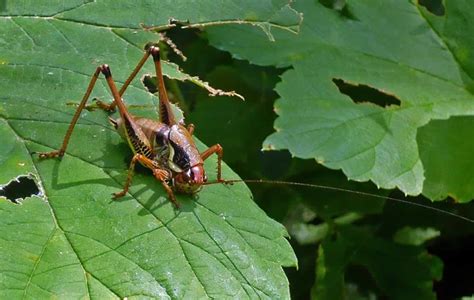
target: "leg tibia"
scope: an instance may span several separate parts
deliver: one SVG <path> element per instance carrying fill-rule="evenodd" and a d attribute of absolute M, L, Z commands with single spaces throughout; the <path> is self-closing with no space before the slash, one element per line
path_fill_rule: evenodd
<path fill-rule="evenodd" d="M 221 164 L 223 156 L 223 148 L 218 144 L 212 146 L 203 152 L 201 154 L 202 159 L 205 160 L 211 155 L 215 153 L 217 154 L 217 181 L 221 182 L 225 182 L 222 178 L 221 171 Z"/>

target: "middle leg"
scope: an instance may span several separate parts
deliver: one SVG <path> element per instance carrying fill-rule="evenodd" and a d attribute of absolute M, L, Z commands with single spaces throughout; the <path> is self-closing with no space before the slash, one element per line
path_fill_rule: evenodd
<path fill-rule="evenodd" d="M 202 159 L 205 160 L 211 155 L 215 153 L 217 154 L 217 181 L 220 182 L 224 182 L 226 181 L 222 179 L 221 168 L 222 161 L 223 155 L 223 150 L 222 146 L 219 145 L 221 144 L 217 144 L 212 146 L 200 154 Z"/>

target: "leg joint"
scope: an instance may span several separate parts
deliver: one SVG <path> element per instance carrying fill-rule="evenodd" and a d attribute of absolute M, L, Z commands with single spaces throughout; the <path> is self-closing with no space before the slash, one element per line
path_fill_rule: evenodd
<path fill-rule="evenodd" d="M 154 61 L 160 61 L 160 57 L 159 48 L 155 46 L 151 46 L 148 50 L 149 52 L 153 57 Z"/>
<path fill-rule="evenodd" d="M 104 64 L 100 66 L 100 69 L 103 74 L 106 78 L 111 77 L 111 73 L 110 68 L 107 64 Z"/>

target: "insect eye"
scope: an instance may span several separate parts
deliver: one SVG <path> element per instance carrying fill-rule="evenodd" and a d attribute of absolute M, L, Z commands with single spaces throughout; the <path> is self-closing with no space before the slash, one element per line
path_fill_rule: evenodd
<path fill-rule="evenodd" d="M 166 146 L 168 145 L 167 141 L 168 141 L 167 133 L 160 131 L 159 130 L 156 134 L 155 140 L 157 145 L 161 147 Z"/>

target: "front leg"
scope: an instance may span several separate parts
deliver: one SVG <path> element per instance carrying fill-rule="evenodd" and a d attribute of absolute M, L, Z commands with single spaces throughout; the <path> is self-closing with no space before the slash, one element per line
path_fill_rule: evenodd
<path fill-rule="evenodd" d="M 180 207 L 172 190 L 169 186 L 166 181 L 169 179 L 169 175 L 168 171 L 162 169 L 156 168 L 156 167 L 153 161 L 146 157 L 141 154 L 135 154 L 131 161 L 128 172 L 128 175 L 122 191 L 113 194 L 114 199 L 122 197 L 127 193 L 131 184 L 134 173 L 134 169 L 137 161 L 146 167 L 152 170 L 153 174 L 157 180 L 161 182 L 167 193 L 170 201 L 173 203 L 176 208 Z"/>
<path fill-rule="evenodd" d="M 202 159 L 205 160 L 211 155 L 215 153 L 217 154 L 217 181 L 220 182 L 224 182 L 226 181 L 222 179 L 221 170 L 221 164 L 223 156 L 223 148 L 218 144 L 212 146 L 200 154 Z"/>
<path fill-rule="evenodd" d="M 179 209 L 180 205 L 176 198 L 172 189 L 168 184 L 167 181 L 169 176 L 168 171 L 160 169 L 154 169 L 153 172 L 155 178 L 161 182 L 168 195 L 169 200 L 173 203 L 176 208 Z"/>

